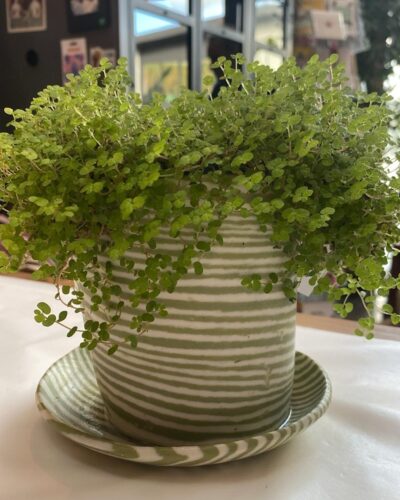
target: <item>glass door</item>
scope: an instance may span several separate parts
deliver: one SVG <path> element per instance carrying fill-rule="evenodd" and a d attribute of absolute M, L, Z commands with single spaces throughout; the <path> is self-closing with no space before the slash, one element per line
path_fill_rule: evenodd
<path fill-rule="evenodd" d="M 213 93 L 217 94 L 220 83 L 218 73 L 210 69 L 210 62 L 223 55 L 227 57 L 238 52 L 243 52 L 247 60 L 257 59 L 274 67 L 278 66 L 291 51 L 288 42 L 290 38 L 291 12 L 294 0 L 120 0 L 120 49 L 121 55 L 128 57 L 130 72 L 134 80 L 136 90 L 141 93 L 144 101 L 149 100 L 153 92 L 162 92 L 169 101 L 176 96 L 182 86 L 200 90 L 202 86 L 202 78 L 209 74 L 214 75 L 215 79 Z"/>
<path fill-rule="evenodd" d="M 134 62 L 135 88 L 142 95 L 144 102 L 148 101 L 154 92 L 164 93 L 167 100 L 171 100 L 178 94 L 181 87 L 188 87 L 188 27 L 174 19 L 134 7 L 133 14 L 133 24 L 135 44 Z"/>

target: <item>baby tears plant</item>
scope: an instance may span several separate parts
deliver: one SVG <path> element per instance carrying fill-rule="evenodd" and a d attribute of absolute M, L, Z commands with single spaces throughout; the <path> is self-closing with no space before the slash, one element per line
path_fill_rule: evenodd
<path fill-rule="evenodd" d="M 257 63 L 246 64 L 246 74 L 237 69 L 246 63 L 240 53 L 230 60 L 220 57 L 214 66 L 220 68 L 227 85 L 214 100 L 205 92 L 185 91 L 167 107 L 159 94 L 144 105 L 137 94 L 129 91 L 130 83 L 124 59 L 114 68 L 104 59 L 99 68 L 86 67 L 78 76 L 70 76 L 66 86 L 50 86 L 38 94 L 27 110 L 4 109 L 12 118 L 13 133 L 0 133 L 0 198 L 10 206 L 9 224 L 0 226 L 0 238 L 9 255 L 1 254 L 0 271 L 15 271 L 28 255 L 41 264 L 34 276 L 54 280 L 57 298 L 66 306 L 58 316 L 46 302 L 38 303 L 34 319 L 48 327 L 55 324 L 65 327 L 67 336 L 82 335 L 81 348 L 94 349 L 98 343 L 108 343 L 110 355 L 121 345 L 111 335 L 125 305 L 130 304 L 131 333 L 123 340 L 135 348 L 139 335 L 157 318 L 169 314 L 160 297 L 161 292 L 173 292 L 181 277 L 189 273 L 202 274 L 201 256 L 224 241 L 218 231 L 225 218 L 232 213 L 256 217 L 261 231 L 272 230 L 272 241 L 289 257 L 283 274 L 260 273 L 244 277 L 242 285 L 255 293 L 269 293 L 279 285 L 293 302 L 301 278 L 308 277 L 316 292 L 326 292 L 336 311 L 344 317 L 353 309 L 348 297 L 358 293 L 367 311 L 356 333 L 371 338 L 374 325 L 374 304 L 376 295 L 387 295 L 390 288 L 400 287 L 400 280 L 386 275 L 383 267 L 399 238 L 399 177 L 387 173 L 385 158 L 390 147 L 388 97 L 349 91 L 342 70 L 334 56 L 322 63 L 314 56 L 303 70 L 290 58 L 276 71 Z M 105 321 L 88 320 L 78 329 L 75 314 L 81 312 L 84 294 L 90 297 L 92 312 L 102 311 Z M 182 247 L 176 256 L 169 255 L 156 248 L 159 232 L 165 229 Z M 116 264 L 130 271 L 129 294 L 112 281 Z M 140 248 L 146 258 L 144 267 L 123 257 L 130 248 Z M 395 325 L 400 319 L 387 304 L 384 309 Z M 180 236 L 190 230 L 190 241 Z M 65 280 L 79 284 L 74 290 Z"/>

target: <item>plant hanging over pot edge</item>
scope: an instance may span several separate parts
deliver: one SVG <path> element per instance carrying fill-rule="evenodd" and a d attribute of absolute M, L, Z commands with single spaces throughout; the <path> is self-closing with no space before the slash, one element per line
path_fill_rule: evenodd
<path fill-rule="evenodd" d="M 50 86 L 38 94 L 27 110 L 4 110 L 13 117 L 14 134 L 0 133 L 0 198 L 11 205 L 9 224 L 0 226 L 0 237 L 10 256 L 0 254 L 0 270 L 15 271 L 27 254 L 41 263 L 36 278 L 53 278 L 57 288 L 56 298 L 64 302 L 66 309 L 56 316 L 48 304 L 41 302 L 35 311 L 35 319 L 44 326 L 63 325 L 68 335 L 81 334 L 81 348 L 94 349 L 99 342 L 109 344 L 109 355 L 120 346 L 110 336 L 127 299 L 132 307 L 131 331 L 123 341 L 133 347 L 150 323 L 169 313 L 159 297 L 161 292 L 173 292 L 180 278 L 190 272 L 202 275 L 201 256 L 224 242 L 218 230 L 227 215 L 256 216 L 262 232 L 272 228 L 272 240 L 288 256 L 285 273 L 252 274 L 242 279 L 242 285 L 256 293 L 269 293 L 280 285 L 289 299 L 295 300 L 298 282 L 307 275 L 316 292 L 327 292 L 337 312 L 344 318 L 353 308 L 347 300 L 353 294 L 359 295 L 367 311 L 355 333 L 373 338 L 375 294 L 386 295 L 391 288 L 400 287 L 400 279 L 386 276 L 383 267 L 400 238 L 398 192 L 400 185 L 398 175 L 388 175 L 385 165 L 390 159 L 387 148 L 392 142 L 388 130 L 391 114 L 387 106 L 388 96 L 352 92 L 346 88 L 342 65 L 336 64 L 336 55 L 321 63 L 314 55 L 304 69 L 298 68 L 293 59 L 287 59 L 277 71 L 254 62 L 246 65 L 246 75 L 237 68 L 246 63 L 240 53 L 229 60 L 220 57 L 214 66 L 220 68 L 227 85 L 214 100 L 206 92 L 184 91 L 167 108 L 161 95 L 155 95 L 151 103 L 143 104 L 137 94 L 127 91 L 130 81 L 123 58 L 115 69 L 104 59 L 99 68 L 86 67 L 78 76 L 71 76 L 64 87 Z M 106 310 L 107 321 L 86 320 L 83 330 L 73 325 L 74 313 L 82 312 L 83 290 L 60 285 L 62 279 L 77 281 L 91 294 L 91 311 Z M 191 230 L 192 242 L 183 241 L 180 255 L 173 257 L 157 253 L 157 239 L 163 227 L 178 241 L 185 231 Z M 130 297 L 123 296 L 121 288 L 112 282 L 114 263 L 132 272 Z M 123 254 L 132 247 L 140 248 L 147 257 L 145 269 L 137 269 Z M 386 304 L 383 312 L 390 314 L 393 324 L 400 323 L 400 317 Z M 326 271 L 336 278 L 337 285 L 328 278 Z"/>

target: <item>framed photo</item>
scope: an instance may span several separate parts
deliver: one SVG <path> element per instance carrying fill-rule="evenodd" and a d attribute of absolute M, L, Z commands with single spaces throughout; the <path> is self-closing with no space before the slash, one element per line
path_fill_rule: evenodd
<path fill-rule="evenodd" d="M 63 84 L 67 82 L 67 75 L 72 74 L 76 75 L 83 69 L 87 63 L 87 44 L 85 38 L 77 38 L 73 39 L 65 39 L 60 41 L 61 51 L 62 75 Z"/>
<path fill-rule="evenodd" d="M 37 31 L 42 31 L 47 29 L 47 19 L 46 0 L 6 0 L 5 3 L 6 8 L 7 28 L 7 33 L 19 33 Z"/>
<path fill-rule="evenodd" d="M 68 28 L 69 32 L 73 33 L 85 31 L 105 28 L 110 25 L 110 4 L 109 0 L 66 0 L 67 4 L 67 14 Z"/>

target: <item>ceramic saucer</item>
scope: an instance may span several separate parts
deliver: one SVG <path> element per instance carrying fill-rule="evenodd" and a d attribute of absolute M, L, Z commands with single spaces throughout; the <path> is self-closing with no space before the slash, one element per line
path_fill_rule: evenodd
<path fill-rule="evenodd" d="M 42 416 L 61 434 L 85 447 L 104 454 L 131 461 L 163 466 L 195 466 L 220 463 L 241 459 L 262 453 L 282 445 L 307 428 L 323 415 L 329 405 L 331 397 L 331 386 L 328 376 L 312 359 L 300 352 L 296 352 L 294 383 L 291 404 L 291 416 L 283 426 L 275 430 L 232 441 L 201 445 L 169 446 L 156 446 L 140 444 L 121 434 L 113 428 L 107 419 L 106 413 L 87 351 L 77 348 L 61 358 L 50 367 L 39 382 L 36 394 L 37 404 Z"/>

